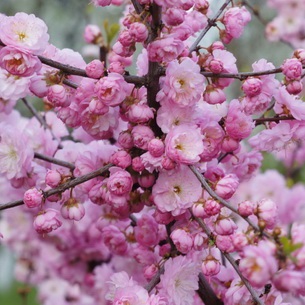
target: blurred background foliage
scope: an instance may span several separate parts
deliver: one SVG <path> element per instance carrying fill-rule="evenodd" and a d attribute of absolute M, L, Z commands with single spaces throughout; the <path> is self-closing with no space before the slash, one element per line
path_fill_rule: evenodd
<path fill-rule="evenodd" d="M 17 12 L 22 11 L 28 13 L 32 13 L 44 20 L 49 29 L 50 38 L 50 42 L 59 48 L 71 48 L 83 54 L 98 55 L 98 50 L 86 46 L 83 37 L 83 30 L 87 24 L 95 24 L 103 28 L 104 21 L 108 20 L 109 24 L 117 23 L 123 8 L 116 7 L 96 8 L 87 0 L 0 0 L 0 12 L 7 15 L 13 15 Z M 228 46 L 228 50 L 232 52 L 237 59 L 237 63 L 240 71 L 252 71 L 251 64 L 262 57 L 272 62 L 279 67 L 285 58 L 290 57 L 293 49 L 281 42 L 273 43 L 268 42 L 265 38 L 264 31 L 264 24 L 253 15 L 252 21 L 245 31 L 244 35 L 239 39 L 234 41 Z M 18 283 L 13 280 L 13 255 L 0 245 L 0 305 L 39 305 L 35 300 L 35 289 L 22 284 Z M 249 3 L 257 8 L 262 19 L 266 21 L 271 20 L 275 13 L 266 6 L 266 0 L 248 0 Z M 270 168 L 275 168 L 283 172 L 283 166 L 271 156 L 266 154 L 263 165 L 263 170 Z M 240 82 L 236 81 L 234 86 L 227 93 L 229 98 L 236 98 L 240 92 Z M 217 33 L 214 29 L 210 35 L 205 38 L 203 45 L 207 46 Z M 223 3 L 221 1 L 211 0 L 212 8 L 216 8 Z M 133 72 L 134 68 L 130 70 Z"/>

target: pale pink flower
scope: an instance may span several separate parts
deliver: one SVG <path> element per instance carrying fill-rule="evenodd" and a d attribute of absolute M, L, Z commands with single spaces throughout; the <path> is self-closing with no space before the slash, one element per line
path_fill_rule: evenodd
<path fill-rule="evenodd" d="M 277 217 L 277 211 L 278 209 L 276 204 L 273 200 L 269 199 L 261 199 L 257 204 L 257 213 L 256 213 L 259 219 L 264 221 L 266 225 L 266 228 L 271 229 L 273 229 L 276 223 Z"/>
<path fill-rule="evenodd" d="M 47 209 L 45 210 L 40 212 L 36 217 L 33 224 L 36 231 L 41 234 L 49 233 L 54 230 L 58 229 L 62 224 L 62 223 L 59 219 L 59 213 L 57 210 L 53 209 Z"/>
<path fill-rule="evenodd" d="M 173 172 L 161 172 L 152 190 L 153 200 L 156 205 L 161 212 L 170 212 L 174 215 L 178 215 L 183 213 L 187 208 L 191 207 L 193 203 L 197 201 L 201 195 L 202 191 L 201 184 L 190 169 L 186 166 L 181 166 Z"/>
<path fill-rule="evenodd" d="M 303 101 L 293 96 L 288 93 L 284 86 L 280 87 L 275 95 L 276 102 L 273 109 L 277 114 L 281 114 L 286 115 L 290 113 L 295 119 L 300 120 L 304 120 L 305 118 L 305 105 Z"/>
<path fill-rule="evenodd" d="M 42 192 L 35 188 L 33 188 L 28 190 L 24 193 L 24 195 L 23 200 L 25 205 L 29 208 L 34 208 L 40 206 L 40 205 L 43 201 L 43 196 Z"/>
<path fill-rule="evenodd" d="M 165 271 L 160 277 L 160 295 L 165 297 L 167 300 L 169 305 L 192 305 L 195 292 L 198 288 L 198 277 L 199 269 L 194 262 L 185 256 L 180 256 L 168 259 L 164 265 Z"/>
<path fill-rule="evenodd" d="M 114 107 L 119 105 L 125 98 L 130 93 L 133 86 L 125 82 L 123 76 L 117 73 L 109 73 L 107 77 L 101 78 L 96 84 L 94 90 L 97 95 L 98 99 L 103 103 L 108 106 Z"/>
<path fill-rule="evenodd" d="M 157 101 L 161 103 L 170 103 L 176 106 L 181 107 L 188 107 L 193 105 L 200 100 L 202 94 L 205 89 L 205 80 L 204 76 L 200 74 L 200 67 L 194 61 L 189 58 L 186 58 L 180 63 L 176 60 L 170 62 L 167 68 L 166 72 L 166 76 L 161 79 L 161 86 L 162 90 L 158 93 L 157 97 Z"/>
<path fill-rule="evenodd" d="M 193 164 L 199 161 L 200 159 L 199 155 L 202 153 L 204 148 L 202 140 L 202 136 L 200 132 L 200 129 L 194 126 L 184 124 L 171 129 L 167 135 L 165 141 L 165 147 L 166 155 L 174 161 L 178 163 L 189 164 Z"/>
<path fill-rule="evenodd" d="M 13 47 L 8 46 L 0 49 L 0 66 L 11 74 L 19 76 L 30 76 L 37 72 L 41 69 L 42 65 L 39 59 L 35 56 L 27 52 L 19 50 Z"/>
<path fill-rule="evenodd" d="M 276 273 L 272 280 L 272 281 L 276 288 L 277 289 L 281 291 L 291 293 L 295 295 L 300 296 L 300 295 L 305 296 L 305 275 L 303 271 L 291 270 L 283 270 L 277 273 Z"/>
<path fill-rule="evenodd" d="M 9 46 L 15 47 L 21 50 L 32 52 L 35 54 L 41 54 L 46 48 L 48 43 L 49 37 L 47 33 L 47 27 L 45 23 L 39 18 L 32 14 L 30 15 L 22 12 L 17 14 L 14 16 L 7 16 L 3 18 L 1 22 L 0 35 L 0 40 L 5 44 Z"/>
<path fill-rule="evenodd" d="M 220 262 L 211 255 L 208 255 L 204 261 L 203 262 L 201 267 L 202 271 L 205 276 L 213 276 L 219 273 L 220 271 Z"/>
<path fill-rule="evenodd" d="M 170 235 L 170 237 L 175 245 L 178 251 L 184 254 L 186 254 L 191 251 L 191 250 L 193 246 L 193 239 L 190 233 L 183 229 L 177 228 L 178 229 L 174 229 Z"/>
<path fill-rule="evenodd" d="M 249 281 L 254 287 L 260 288 L 270 281 L 272 277 L 278 268 L 278 264 L 275 258 L 275 254 L 276 248 L 274 244 L 269 241 L 260 241 L 257 246 L 249 245 L 245 247 L 243 253 L 243 257 L 240 261 L 239 266 L 240 270 L 243 274 Z"/>
<path fill-rule="evenodd" d="M 129 172 L 126 171 L 120 168 L 115 167 L 111 167 L 109 171 L 110 171 L 110 176 L 107 182 L 107 187 L 109 191 L 113 194 L 117 196 L 122 196 L 130 192 L 132 188 L 133 184 L 132 178 Z"/>
<path fill-rule="evenodd" d="M 33 159 L 34 155 L 33 149 L 29 145 L 28 139 L 24 135 L 20 134 L 10 127 L 6 125 L 2 125 L 0 129 L 0 173 L 5 174 L 8 179 L 26 177 L 31 170 L 31 163 Z"/>
<path fill-rule="evenodd" d="M 74 198 L 70 198 L 62 205 L 61 210 L 61 214 L 63 217 L 63 218 L 77 221 L 81 220 L 84 216 L 85 214 L 85 209 L 83 204 L 79 202 Z"/>
<path fill-rule="evenodd" d="M 149 44 L 147 48 L 148 56 L 149 60 L 155 62 L 170 62 L 174 60 L 182 53 L 184 49 L 184 45 L 182 41 L 177 39 L 172 36 L 167 36 L 167 37 L 155 40 Z"/>

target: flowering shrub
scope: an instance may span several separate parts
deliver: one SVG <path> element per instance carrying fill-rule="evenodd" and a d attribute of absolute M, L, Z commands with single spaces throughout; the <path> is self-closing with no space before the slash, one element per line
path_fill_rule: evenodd
<path fill-rule="evenodd" d="M 257 304 L 276 305 L 302 304 L 305 300 L 305 245 L 304 230 L 305 186 L 297 181 L 297 174 L 305 162 L 305 108 L 303 100 L 303 80 L 305 65 L 305 49 L 298 49 L 277 68 L 264 58 L 252 64 L 253 71 L 239 72 L 235 55 L 228 50 L 227 45 L 242 35 L 255 9 L 246 1 L 224 0 L 214 12 L 208 0 L 92 0 L 95 6 L 121 5 L 125 8 L 117 39 L 114 43 L 115 28 L 104 37 L 98 25 L 88 25 L 84 31 L 85 42 L 100 46 L 100 58 L 87 63 L 78 52 L 68 49 L 60 50 L 50 43 L 46 24 L 38 17 L 20 12 L 13 16 L 0 15 L 0 185 L 2 196 L 0 228 L 1 242 L 13 250 L 17 258 L 15 274 L 18 280 L 37 286 L 40 304 L 77 305 L 109 304 L 120 305 L 220 305 Z M 266 28 L 268 39 L 281 39 L 294 46 L 302 47 L 300 22 L 305 13 L 303 1 L 269 0 L 269 4 L 277 9 L 279 14 Z M 263 152 L 269 152 L 284 164 L 285 176 L 274 170 L 261 171 Z M 26 119 L 14 107 L 20 98 L 34 116 Z M 234 80 L 240 81 L 240 95 L 229 100 L 226 95 Z M 206 34 L 214 27 L 219 30 L 219 36 L 211 45 L 205 41 Z M 33 96 L 40 98 L 45 111 L 37 111 L 27 98 Z M 131 75 L 127 68 L 133 63 L 137 66 L 137 75 Z"/>

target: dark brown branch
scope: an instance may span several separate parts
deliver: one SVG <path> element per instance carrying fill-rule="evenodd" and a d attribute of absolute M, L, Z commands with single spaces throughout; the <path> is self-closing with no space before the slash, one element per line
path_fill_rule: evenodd
<path fill-rule="evenodd" d="M 160 277 L 164 272 L 164 264 L 158 271 L 157 273 L 145 287 L 145 289 L 149 292 L 151 292 L 154 288 L 160 281 Z"/>
<path fill-rule="evenodd" d="M 49 162 L 55 164 L 65 167 L 66 167 L 72 170 L 72 172 L 75 168 L 75 166 L 71 163 L 48 156 L 35 152 L 34 154 L 34 158 L 35 158 Z"/>
<path fill-rule="evenodd" d="M 233 257 L 228 253 L 219 250 L 223 255 L 229 262 L 235 270 L 246 287 L 250 293 L 255 303 L 256 304 L 260 305 L 264 305 L 264 303 L 259 297 L 257 293 L 253 288 L 246 278 L 243 275 L 240 271 Z M 214 242 L 214 237 L 211 231 L 207 225 L 199 218 L 193 215 L 193 214 L 190 208 L 189 210 L 190 212 L 195 221 L 197 222 L 207 235 L 208 236 L 210 240 Z M 206 303 L 209 304 L 211 303 Z"/>
<path fill-rule="evenodd" d="M 204 303 L 204 304 L 213 305 L 222 305 L 224 304 L 223 301 L 218 298 L 213 290 L 205 277 L 201 272 L 199 275 L 199 288 L 197 291 L 198 294 Z"/>
<path fill-rule="evenodd" d="M 291 121 L 291 120 L 295 120 L 295 118 L 291 116 L 286 116 L 288 117 L 271 117 L 265 118 L 265 117 L 254 119 L 253 119 L 255 123 L 256 126 L 262 124 L 266 122 L 278 122 L 286 120 Z"/>
<path fill-rule="evenodd" d="M 138 15 L 142 15 L 141 14 L 143 11 L 144 10 L 142 5 L 136 0 L 131 0 L 131 4 L 132 3 L 135 10 Z"/>
<path fill-rule="evenodd" d="M 108 171 L 109 168 L 113 166 L 112 164 L 108 164 L 99 169 L 82 176 L 72 179 L 67 182 L 62 184 L 56 188 L 43 192 L 44 198 L 47 198 L 55 194 L 61 193 L 68 189 L 72 188 L 87 181 L 97 177 L 101 175 L 105 172 Z M 0 205 L 0 210 L 2 210 L 10 208 L 21 205 L 23 204 L 23 200 L 19 200 Z"/>
<path fill-rule="evenodd" d="M 229 4 L 232 0 L 226 0 L 226 2 L 222 5 L 218 11 L 212 19 L 209 19 L 208 24 L 206 27 L 200 34 L 190 48 L 189 53 L 195 51 L 198 46 L 200 42 L 210 29 L 214 26 L 215 26 L 215 22 L 216 22 L 218 18 L 225 9 Z"/>

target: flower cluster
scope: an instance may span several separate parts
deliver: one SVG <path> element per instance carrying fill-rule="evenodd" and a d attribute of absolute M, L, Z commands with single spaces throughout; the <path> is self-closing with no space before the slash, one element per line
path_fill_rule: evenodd
<path fill-rule="evenodd" d="M 305 298 L 305 281 L 304 204 L 305 186 L 297 181 L 297 175 L 305 161 L 305 109 L 302 100 L 302 81 L 305 50 L 299 49 L 278 68 L 263 58 L 252 64 L 253 71 L 245 73 L 239 72 L 236 58 L 226 45 L 240 37 L 251 18 L 250 12 L 235 1 L 225 1 L 214 13 L 208 0 L 135 0 L 126 5 L 117 40 L 105 46 L 102 28 L 89 24 L 84 31 L 85 42 L 101 47 L 101 58 L 87 63 L 80 53 L 67 49 L 59 49 L 50 43 L 46 24 L 36 16 L 18 12 L 15 16 L 0 15 L 0 186 L 4 200 L 0 210 L 5 209 L 0 220 L 1 243 L 8 245 L 16 254 L 16 278 L 38 287 L 38 296 L 42 304 L 85 305 L 102 304 L 155 305 L 244 304 L 289 305 Z M 273 170 L 260 172 L 265 151 L 282 162 L 287 172 L 286 177 Z M 33 114 L 32 118 L 22 117 L 14 107 L 20 98 Z M 296 12 L 284 1 L 268 1 L 285 15 Z M 26 98 L 32 95 L 41 98 L 45 112 L 38 112 Z M 228 93 L 235 78 L 240 80 L 240 94 L 229 100 Z M 124 5 L 122 0 L 93 0 L 94 6 Z M 204 37 L 211 27 L 216 27 L 219 35 L 211 44 Z M 138 74 L 132 75 L 128 68 L 134 61 Z M 143 50 L 135 59 L 137 47 Z M 22 205 L 12 211 L 7 208 Z"/>

